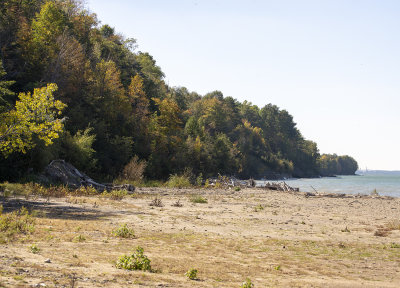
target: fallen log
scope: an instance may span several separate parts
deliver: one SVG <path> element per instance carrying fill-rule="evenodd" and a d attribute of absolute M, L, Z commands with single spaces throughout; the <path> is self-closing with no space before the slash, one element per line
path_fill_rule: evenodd
<path fill-rule="evenodd" d="M 106 191 L 119 190 L 126 190 L 130 192 L 134 192 L 135 188 L 134 186 L 130 184 L 114 185 L 109 183 L 103 184 L 95 181 L 85 174 L 80 171 L 69 163 L 62 160 L 53 160 L 45 169 L 43 173 L 40 175 L 39 180 L 45 184 L 60 184 L 65 185 L 71 188 L 76 189 L 82 186 L 87 187 L 92 187 L 100 192 Z"/>

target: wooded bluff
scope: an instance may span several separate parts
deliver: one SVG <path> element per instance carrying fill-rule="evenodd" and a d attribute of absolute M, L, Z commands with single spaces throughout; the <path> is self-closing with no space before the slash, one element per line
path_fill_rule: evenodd
<path fill-rule="evenodd" d="M 32 1 L 26 0 L 3 0 L 0 10 L 0 120 L 0 180 L 18 180 L 30 173 L 40 172 L 53 159 L 64 159 L 91 176 L 109 181 L 122 176 L 133 166 L 142 168 L 147 179 L 164 179 L 173 174 L 180 174 L 186 171 L 206 177 L 220 175 L 233 175 L 243 178 L 260 178 L 272 173 L 297 177 L 311 177 L 336 174 L 353 174 L 357 169 L 357 162 L 350 156 L 320 155 L 316 142 L 304 139 L 289 113 L 272 104 L 260 108 L 247 101 L 240 102 L 215 90 L 203 96 L 184 87 L 169 87 L 164 80 L 164 73 L 150 54 L 138 51 L 135 40 L 124 38 L 108 25 L 100 25 L 96 15 L 91 13 L 77 0 Z"/>

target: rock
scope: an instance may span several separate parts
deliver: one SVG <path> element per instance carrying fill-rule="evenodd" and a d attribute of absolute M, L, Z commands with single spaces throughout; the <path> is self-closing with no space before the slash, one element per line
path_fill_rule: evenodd
<path fill-rule="evenodd" d="M 43 262 L 46 263 L 51 263 L 51 260 L 49 259 L 47 259 Z"/>

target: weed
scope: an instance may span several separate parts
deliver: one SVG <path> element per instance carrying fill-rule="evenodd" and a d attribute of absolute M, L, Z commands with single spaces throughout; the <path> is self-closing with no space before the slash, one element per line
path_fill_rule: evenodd
<path fill-rule="evenodd" d="M 209 188 L 210 185 L 209 180 L 210 179 L 206 179 L 204 186 L 205 188 Z"/>
<path fill-rule="evenodd" d="M 143 174 L 147 165 L 146 161 L 144 160 L 139 160 L 139 157 L 135 155 L 126 166 L 125 166 L 121 175 L 121 179 L 132 181 L 141 182 L 143 178 Z"/>
<path fill-rule="evenodd" d="M 201 172 L 197 177 L 195 183 L 197 187 L 201 187 L 203 183 L 203 176 Z"/>
<path fill-rule="evenodd" d="M 201 204 L 208 203 L 208 200 L 200 195 L 195 195 L 190 198 L 190 202 L 195 203 L 199 203 Z"/>
<path fill-rule="evenodd" d="M 281 266 L 279 265 L 278 265 L 274 267 L 275 270 L 280 271 L 281 270 Z"/>
<path fill-rule="evenodd" d="M 113 230 L 112 234 L 116 237 L 127 238 L 135 238 L 134 230 L 132 228 L 128 228 L 127 225 L 128 224 L 124 224 L 114 230 Z"/>
<path fill-rule="evenodd" d="M 191 280 L 196 280 L 197 278 L 197 276 L 198 270 L 193 268 L 189 270 L 185 273 L 185 277 L 186 276 Z"/>
<path fill-rule="evenodd" d="M 19 234 L 28 234 L 33 232 L 34 228 L 35 219 L 33 217 L 25 207 L 23 207 L 19 210 L 6 214 L 2 214 L 3 207 L 0 204 L 0 232 L 2 232 L 0 236 L 4 240 L 11 239 L 14 235 Z"/>
<path fill-rule="evenodd" d="M 32 244 L 29 248 L 31 252 L 31 253 L 36 254 L 40 252 L 40 248 L 39 247 L 38 248 L 36 244 Z"/>
<path fill-rule="evenodd" d="M 234 189 L 234 191 L 238 192 L 242 189 L 238 186 L 236 186 Z"/>
<path fill-rule="evenodd" d="M 375 188 L 371 193 L 371 196 L 379 196 L 379 194 Z"/>
<path fill-rule="evenodd" d="M 263 207 L 260 203 L 258 206 L 254 207 L 254 212 L 258 212 L 264 210 L 264 205 Z"/>
<path fill-rule="evenodd" d="M 130 255 L 124 255 L 119 258 L 116 264 L 116 268 L 121 269 L 133 270 L 152 271 L 150 263 L 151 261 L 148 257 L 143 254 L 144 253 L 144 249 L 142 247 L 138 246 L 135 252 Z"/>
<path fill-rule="evenodd" d="M 182 175 L 172 174 L 174 175 L 170 175 L 169 179 L 166 184 L 168 187 L 173 188 L 188 188 L 192 186 L 190 182 L 190 180 L 188 176 Z"/>
<path fill-rule="evenodd" d="M 254 285 L 248 277 L 245 282 L 244 281 L 240 287 L 241 288 L 253 288 L 254 286 Z"/>
<path fill-rule="evenodd" d="M 396 243 L 391 243 L 390 248 L 400 248 L 400 244 Z"/>
<path fill-rule="evenodd" d="M 383 237 L 384 237 L 388 236 L 389 232 L 388 230 L 383 229 L 379 229 L 375 231 L 374 236 Z"/>
<path fill-rule="evenodd" d="M 400 230 L 400 221 L 398 220 L 394 220 L 389 222 L 386 224 L 386 227 L 387 229 L 392 231 L 393 230 Z"/>
<path fill-rule="evenodd" d="M 72 241 L 75 242 L 82 242 L 86 241 L 86 239 L 83 235 L 79 234 L 80 235 L 75 236 Z"/>
<path fill-rule="evenodd" d="M 164 205 L 161 199 L 157 197 L 154 199 L 153 199 L 149 205 L 150 206 L 159 207 L 163 207 Z"/>
<path fill-rule="evenodd" d="M 350 231 L 346 225 L 345 229 L 342 229 L 341 232 L 345 232 L 350 233 Z"/>
<path fill-rule="evenodd" d="M 180 199 L 179 199 L 174 203 L 171 205 L 174 207 L 181 207 L 184 205 L 180 203 Z"/>

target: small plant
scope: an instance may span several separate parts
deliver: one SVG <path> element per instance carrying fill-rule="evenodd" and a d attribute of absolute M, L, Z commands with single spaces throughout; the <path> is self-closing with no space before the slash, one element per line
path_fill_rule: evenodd
<path fill-rule="evenodd" d="M 201 204 L 208 203 L 208 200 L 200 195 L 195 195 L 190 198 L 190 202 L 195 203 L 199 203 Z"/>
<path fill-rule="evenodd" d="M 379 196 L 379 192 L 378 194 L 377 189 L 375 189 L 371 192 L 371 196 Z"/>
<path fill-rule="evenodd" d="M 4 214 L 2 212 L 3 208 L 0 204 L 0 230 L 0 234 L 1 238 L 5 238 L 3 242 L 5 242 L 17 234 L 28 234 L 33 232 L 34 230 L 35 219 L 33 217 L 25 207 L 23 207 L 19 210 L 10 213 Z"/>
<path fill-rule="evenodd" d="M 193 268 L 189 270 L 185 273 L 185 277 L 186 276 L 191 280 L 196 280 L 197 278 L 197 276 L 198 270 Z"/>
<path fill-rule="evenodd" d="M 112 233 L 115 237 L 128 238 L 134 238 L 135 236 L 134 231 L 132 228 L 128 228 L 126 223 L 120 226 L 120 227 L 115 229 Z"/>
<path fill-rule="evenodd" d="M 182 207 L 183 205 L 184 204 L 180 203 L 180 199 L 179 199 L 174 203 L 171 205 L 174 207 Z"/>
<path fill-rule="evenodd" d="M 209 188 L 210 185 L 209 180 L 210 179 L 206 179 L 204 186 L 205 188 Z"/>
<path fill-rule="evenodd" d="M 260 203 L 258 206 L 254 207 L 254 212 L 258 212 L 264 210 L 264 205 L 263 207 Z"/>
<path fill-rule="evenodd" d="M 345 229 L 342 229 L 341 232 L 345 232 L 350 233 L 350 231 L 346 225 Z"/>
<path fill-rule="evenodd" d="M 32 244 L 29 248 L 31 252 L 31 253 L 36 254 L 40 252 L 40 248 L 38 248 L 36 244 Z"/>
<path fill-rule="evenodd" d="M 389 232 L 388 230 L 383 229 L 379 229 L 375 231 L 374 236 L 383 237 L 384 237 L 388 236 Z"/>
<path fill-rule="evenodd" d="M 248 277 L 245 282 L 244 281 L 240 287 L 241 288 L 253 288 L 254 286 L 254 285 Z"/>
<path fill-rule="evenodd" d="M 152 271 L 150 262 L 152 261 L 149 258 L 143 254 L 144 253 L 144 249 L 142 247 L 138 246 L 135 252 L 130 255 L 124 255 L 119 258 L 116 264 L 116 268 L 120 269 L 135 270 L 148 271 Z"/>
<path fill-rule="evenodd" d="M 280 271 L 281 270 L 281 266 L 279 265 L 278 265 L 274 267 L 275 270 Z"/>
<path fill-rule="evenodd" d="M 171 174 L 168 181 L 166 184 L 168 187 L 173 188 L 188 188 L 192 186 L 190 182 L 190 178 L 188 176 L 184 175 L 178 176 L 180 175 L 174 174 L 172 176 Z"/>
<path fill-rule="evenodd" d="M 86 238 L 82 235 L 80 234 L 78 235 L 73 238 L 73 242 L 82 242 L 86 241 Z"/>
<path fill-rule="evenodd" d="M 391 243 L 390 248 L 400 248 L 400 244 L 396 243 Z"/>
<path fill-rule="evenodd" d="M 234 189 L 234 191 L 238 192 L 242 190 L 241 189 L 239 186 L 236 186 Z"/>
<path fill-rule="evenodd" d="M 203 176 L 201 172 L 197 177 L 195 183 L 197 187 L 201 187 L 203 183 Z"/>
<path fill-rule="evenodd" d="M 150 206 L 159 207 L 163 207 L 164 205 L 161 199 L 157 197 L 154 199 L 153 199 L 149 205 Z"/>

